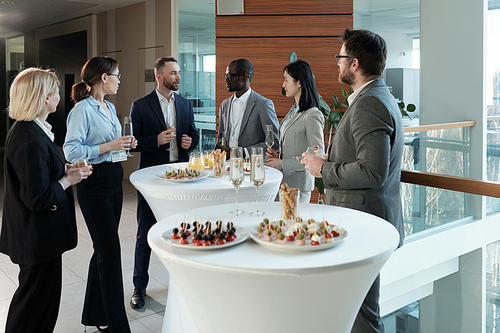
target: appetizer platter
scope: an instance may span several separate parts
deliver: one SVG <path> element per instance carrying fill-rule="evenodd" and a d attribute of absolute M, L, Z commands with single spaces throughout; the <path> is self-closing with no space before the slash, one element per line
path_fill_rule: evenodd
<path fill-rule="evenodd" d="M 291 221 L 280 220 L 274 221 L 264 218 L 262 222 L 251 230 L 250 235 L 253 240 L 259 244 L 268 248 L 282 251 L 297 252 L 308 252 L 328 249 L 338 245 L 344 241 L 348 235 L 347 231 L 339 225 L 331 225 L 325 220 L 317 222 L 312 218 L 306 221 L 299 217 Z"/>
<path fill-rule="evenodd" d="M 244 228 L 236 226 L 230 220 L 226 225 L 221 220 L 212 223 L 208 221 L 204 224 L 195 221 L 192 226 L 188 223 L 182 222 L 179 228 L 170 229 L 164 232 L 162 236 L 162 240 L 171 246 L 185 248 L 193 250 L 209 250 L 220 249 L 233 246 L 244 242 L 249 236 L 249 232 Z"/>
<path fill-rule="evenodd" d="M 166 181 L 177 182 L 191 182 L 200 180 L 208 177 L 208 173 L 204 171 L 195 170 L 191 170 L 186 168 L 187 169 L 174 169 L 168 170 L 163 173 L 154 174 L 158 178 Z"/>

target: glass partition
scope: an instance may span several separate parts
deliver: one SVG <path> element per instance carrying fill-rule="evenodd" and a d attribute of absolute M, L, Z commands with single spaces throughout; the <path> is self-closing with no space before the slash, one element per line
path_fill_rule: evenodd
<path fill-rule="evenodd" d="M 448 129 L 409 133 L 405 135 L 405 145 L 402 163 L 402 169 L 412 170 L 463 177 L 469 177 L 469 161 L 470 151 L 469 128 L 454 128 Z M 406 236 L 470 216 L 470 194 L 405 183 L 401 183 L 401 194 Z"/>
<path fill-rule="evenodd" d="M 500 159 L 500 56 L 500 42 L 497 35 L 500 28 L 500 2 L 489 0 L 488 3 L 486 39 L 487 37 L 486 48 L 487 52 L 486 71 L 486 97 L 487 119 L 487 180 L 496 182 L 500 181 L 499 163 Z M 486 198 L 487 214 L 496 213 L 500 211 L 500 198 Z"/>
<path fill-rule="evenodd" d="M 216 131 L 215 86 L 215 4 L 208 1 L 201 1 L 187 0 L 180 3 L 179 18 L 179 62 L 181 66 L 181 82 L 178 93 L 190 101 L 194 110 L 196 125 L 200 134 L 200 142 L 197 149 L 201 151 L 215 148 Z"/>

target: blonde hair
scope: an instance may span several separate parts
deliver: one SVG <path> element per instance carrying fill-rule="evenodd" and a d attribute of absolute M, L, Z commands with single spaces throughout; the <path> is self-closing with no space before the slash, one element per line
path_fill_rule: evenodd
<path fill-rule="evenodd" d="M 45 102 L 46 98 L 56 93 L 58 87 L 60 83 L 55 73 L 50 71 L 37 68 L 27 68 L 18 74 L 14 80 L 10 88 L 10 100 L 8 108 L 8 113 L 11 118 L 20 121 L 31 121 L 41 113 L 46 107 Z"/>

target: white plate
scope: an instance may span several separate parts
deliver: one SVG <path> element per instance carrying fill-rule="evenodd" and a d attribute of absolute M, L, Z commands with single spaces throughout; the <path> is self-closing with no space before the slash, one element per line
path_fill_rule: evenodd
<path fill-rule="evenodd" d="M 184 245 L 180 245 L 178 240 L 172 240 L 171 238 L 173 229 L 170 229 L 163 233 L 162 238 L 163 241 L 172 246 L 186 249 L 195 250 L 210 250 L 221 249 L 233 246 L 241 243 L 245 241 L 249 236 L 249 232 L 245 229 L 241 227 L 235 226 L 236 230 L 236 234 L 237 238 L 232 242 L 228 242 L 223 245 L 218 245 L 214 244 L 210 246 L 194 246 L 192 242 L 193 236 L 188 236 L 189 244 Z"/>
<path fill-rule="evenodd" d="M 201 171 L 200 176 L 196 178 L 186 179 L 168 179 L 164 178 L 164 173 L 155 174 L 156 177 L 163 180 L 173 182 L 180 182 L 178 183 L 185 182 L 192 182 L 200 180 L 205 178 L 208 177 L 208 172 L 204 171 Z"/>
<path fill-rule="evenodd" d="M 276 244 L 276 238 L 272 242 L 268 242 L 261 238 L 260 239 L 256 228 L 258 227 L 254 227 L 250 233 L 251 238 L 256 242 L 261 245 L 275 250 L 291 252 L 305 252 L 318 251 L 328 249 L 338 245 L 343 242 L 348 235 L 347 231 L 343 228 L 341 228 L 340 236 L 332 238 L 335 240 L 331 243 L 323 242 L 319 245 L 312 246 L 310 238 L 306 236 L 306 245 L 302 246 L 297 246 L 296 241 L 288 242 L 284 245 Z"/>

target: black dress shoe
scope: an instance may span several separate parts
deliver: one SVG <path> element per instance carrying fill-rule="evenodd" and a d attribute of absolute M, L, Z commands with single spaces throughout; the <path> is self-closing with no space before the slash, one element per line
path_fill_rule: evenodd
<path fill-rule="evenodd" d="M 133 294 L 131 298 L 130 304 L 132 308 L 137 309 L 138 309 L 142 308 L 145 304 L 146 289 L 139 289 L 135 288 Z"/>
<path fill-rule="evenodd" d="M 109 328 L 107 326 L 104 328 L 99 327 L 101 326 L 96 326 L 97 330 L 100 332 L 109 332 Z"/>

